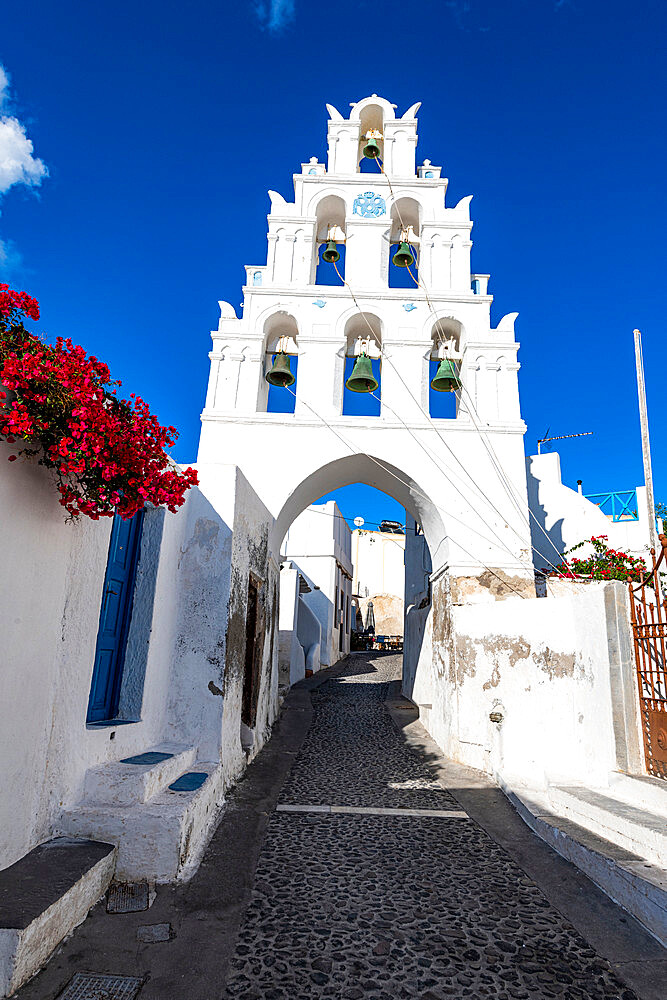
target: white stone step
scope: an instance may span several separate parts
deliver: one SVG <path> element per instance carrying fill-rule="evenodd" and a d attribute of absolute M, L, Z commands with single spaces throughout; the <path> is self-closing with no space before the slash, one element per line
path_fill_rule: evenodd
<path fill-rule="evenodd" d="M 147 801 L 157 795 L 180 775 L 192 766 L 196 758 L 196 748 L 178 744 L 162 743 L 143 753 L 162 759 L 146 763 L 135 763 L 124 760 L 111 762 L 89 769 L 85 775 L 83 799 L 88 803 L 100 805 L 133 805 Z M 136 754 L 137 759 L 145 754 Z"/>
<path fill-rule="evenodd" d="M 87 915 L 92 906 L 103 896 L 113 876 L 116 850 L 112 844 L 57 838 L 38 846 L 14 864 L 0 872 L 0 997 L 9 996 L 43 966 L 55 948 Z"/>
<path fill-rule="evenodd" d="M 221 764 L 196 762 L 188 773 L 206 774 L 205 782 L 193 791 L 174 791 L 167 787 L 149 800 L 131 805 L 103 805 L 84 801 L 62 815 L 60 825 L 61 831 L 72 836 L 102 839 L 117 845 L 116 879 L 120 881 L 151 880 L 166 882 L 187 878 L 198 861 L 212 831 L 224 799 L 224 776 Z"/>
<path fill-rule="evenodd" d="M 609 779 L 610 793 L 629 804 L 641 809 L 647 809 L 667 819 L 667 780 L 660 779 L 650 776 L 632 776 L 619 772 L 611 772 Z"/>
<path fill-rule="evenodd" d="M 560 787 L 551 786 L 548 791 L 548 798 L 552 809 L 597 835 L 635 854 L 653 864 L 667 867 L 667 822 L 664 816 L 634 806 L 611 794 L 577 786 Z"/>
<path fill-rule="evenodd" d="M 663 868 L 592 832 L 587 828 L 554 811 L 545 793 L 504 785 L 504 791 L 526 824 L 559 854 L 574 864 L 615 901 L 640 921 L 651 934 L 667 948 L 667 874 Z"/>

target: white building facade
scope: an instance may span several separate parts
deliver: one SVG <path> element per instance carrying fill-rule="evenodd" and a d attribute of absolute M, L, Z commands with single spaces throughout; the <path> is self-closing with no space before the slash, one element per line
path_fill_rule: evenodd
<path fill-rule="evenodd" d="M 332 665 L 349 652 L 352 609 L 351 605 L 352 585 L 351 536 L 350 528 L 334 500 L 320 505 L 310 505 L 290 526 L 283 542 L 281 557 L 285 559 L 281 566 L 281 618 L 285 602 L 289 607 L 291 590 L 290 572 L 299 572 L 305 584 L 300 587 L 301 593 L 300 600 L 318 620 L 320 627 L 319 667 Z M 290 580 L 285 591 L 283 580 Z"/>

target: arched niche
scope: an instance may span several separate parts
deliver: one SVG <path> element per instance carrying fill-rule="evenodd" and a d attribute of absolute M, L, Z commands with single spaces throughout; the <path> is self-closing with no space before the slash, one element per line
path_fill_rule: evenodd
<path fill-rule="evenodd" d="M 279 413 L 293 413 L 295 409 L 298 372 L 298 325 L 294 316 L 283 310 L 278 310 L 270 315 L 264 322 L 264 361 L 260 388 L 258 409 L 261 411 Z M 278 351 L 282 351 L 289 356 L 290 369 L 295 378 L 294 384 L 287 389 L 267 384 L 265 374 L 270 370 Z"/>
<path fill-rule="evenodd" d="M 430 335 L 432 346 L 432 359 L 441 359 L 447 356 L 459 356 L 462 348 L 464 329 L 462 323 L 456 318 L 449 316 L 430 317 Z"/>
<path fill-rule="evenodd" d="M 358 169 L 362 173 L 361 164 L 365 159 L 362 151 L 367 142 L 366 134 L 370 130 L 376 130 L 384 136 L 384 123 L 386 115 L 386 109 L 379 103 L 371 103 L 366 105 L 360 110 L 359 117 L 360 125 L 358 154 L 357 159 L 359 164 Z M 384 137 L 376 140 L 380 149 L 380 158 L 384 161 Z M 379 166 L 368 161 L 369 165 L 367 171 L 380 173 Z"/>
<path fill-rule="evenodd" d="M 315 284 L 341 287 L 345 274 L 346 203 L 340 195 L 330 194 L 322 198 L 316 207 Z M 325 241 L 331 236 L 337 243 L 337 249 L 341 256 L 335 268 L 333 264 L 322 260 L 322 253 L 326 245 Z"/>
<path fill-rule="evenodd" d="M 441 361 L 447 357 L 456 363 L 457 367 L 460 356 L 459 350 L 462 334 L 462 324 L 457 320 L 451 317 L 441 317 L 433 321 L 431 317 L 431 348 L 429 357 L 427 361 L 428 399 L 429 415 L 434 419 L 453 419 L 457 417 L 459 409 L 460 391 L 439 392 L 433 389 L 431 383 L 435 376 Z"/>
<path fill-rule="evenodd" d="M 381 388 L 382 376 L 381 367 L 382 325 L 380 319 L 374 314 L 365 312 L 352 314 L 348 319 L 344 327 L 345 343 L 344 383 L 351 376 L 355 366 L 355 360 L 363 351 L 370 358 L 373 374 L 378 383 L 378 388 L 372 393 L 360 393 L 352 391 L 344 384 L 342 406 L 343 415 L 356 416 L 379 417 L 381 410 Z"/>
<path fill-rule="evenodd" d="M 389 288 L 415 289 L 420 263 L 419 245 L 422 219 L 422 207 L 414 198 L 405 197 L 397 199 L 391 206 L 390 213 L 389 247 L 387 280 Z M 399 248 L 399 243 L 406 238 L 409 243 L 415 260 L 408 268 L 398 266 L 393 263 L 393 258 Z"/>
<path fill-rule="evenodd" d="M 390 215 L 391 221 L 390 238 L 392 243 L 398 242 L 403 229 L 412 229 L 412 235 L 418 239 L 420 238 L 423 215 L 422 205 L 416 199 L 409 197 L 400 197 L 391 206 Z"/>
<path fill-rule="evenodd" d="M 299 332 L 297 321 L 293 315 L 284 310 L 278 310 L 270 315 L 264 322 L 264 334 L 265 352 L 272 354 L 280 349 L 289 354 L 298 355 L 298 349 L 297 341 Z"/>
<path fill-rule="evenodd" d="M 367 454 L 356 453 L 336 460 L 321 467 L 305 478 L 290 494 L 274 523 L 271 538 L 272 550 L 278 552 L 289 526 L 304 509 L 326 494 L 340 487 L 359 482 L 375 487 L 392 497 L 408 511 L 422 527 L 430 553 L 434 573 L 447 565 L 448 545 L 444 524 L 440 510 L 409 474 L 387 462 Z"/>
<path fill-rule="evenodd" d="M 377 359 L 381 358 L 382 336 L 382 322 L 375 314 L 367 312 L 362 313 L 356 312 L 347 319 L 344 329 L 344 334 L 346 342 L 346 354 L 351 357 L 358 356 L 361 352 L 363 343 L 367 342 L 366 353 L 372 358 Z"/>

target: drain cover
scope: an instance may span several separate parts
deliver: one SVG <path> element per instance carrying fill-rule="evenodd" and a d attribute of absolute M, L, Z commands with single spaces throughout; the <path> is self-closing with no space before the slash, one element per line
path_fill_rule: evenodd
<path fill-rule="evenodd" d="M 123 759 L 119 762 L 131 764 L 146 765 L 155 764 L 174 756 L 173 754 L 160 752 L 146 752 Z"/>
<path fill-rule="evenodd" d="M 60 994 L 58 1000 L 134 1000 L 142 984 L 142 979 L 134 977 L 117 976 L 91 973 L 76 973 L 64 992 Z"/>
<path fill-rule="evenodd" d="M 109 889 L 107 899 L 107 913 L 115 913 L 137 912 L 148 909 L 149 903 L 149 887 L 147 881 L 137 883 L 113 883 Z"/>
<path fill-rule="evenodd" d="M 171 791 L 193 791 L 201 787 L 208 777 L 207 772 L 187 772 L 180 777 L 168 786 Z"/>

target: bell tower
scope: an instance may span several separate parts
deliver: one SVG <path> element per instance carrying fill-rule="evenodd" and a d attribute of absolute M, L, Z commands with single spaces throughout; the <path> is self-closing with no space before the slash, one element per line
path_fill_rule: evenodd
<path fill-rule="evenodd" d="M 520 417 L 514 323 L 517 313 L 510 313 L 491 329 L 488 275 L 471 273 L 470 195 L 451 207 L 446 205 L 447 179 L 429 158 L 417 164 L 417 102 L 401 115 L 387 99 L 373 95 L 351 105 L 348 117 L 329 104 L 327 163 L 311 156 L 294 176 L 294 199 L 270 190 L 266 263 L 247 267 L 241 317 L 227 302 L 221 302 L 219 326 L 214 332 L 198 462 L 201 477 L 218 462 L 238 465 L 277 520 L 278 535 L 303 486 L 307 504 L 339 485 L 334 467 L 343 457 L 358 456 L 346 469 L 358 468 L 357 479 L 372 482 L 383 462 L 400 471 L 391 473 L 425 530 L 435 569 L 446 568 L 456 577 L 480 577 L 489 566 L 508 578 L 532 581 L 523 445 L 524 424 Z M 345 409 L 351 363 L 362 355 L 370 362 L 354 373 L 365 375 L 379 406 L 379 415 L 349 415 Z M 448 417 L 432 414 L 434 391 L 455 401 Z M 272 413 L 271 399 L 276 391 L 291 402 Z M 512 483 L 512 497 L 503 478 Z"/>

